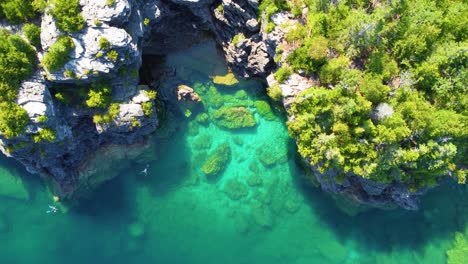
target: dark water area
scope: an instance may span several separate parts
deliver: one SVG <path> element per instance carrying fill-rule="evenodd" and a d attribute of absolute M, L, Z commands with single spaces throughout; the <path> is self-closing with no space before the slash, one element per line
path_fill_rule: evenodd
<path fill-rule="evenodd" d="M 104 184 L 78 206 L 68 209 L 55 204 L 51 195 L 37 176 L 28 174 L 16 161 L 0 156 L 0 263 L 226 263 L 298 263 L 444 263 L 455 232 L 463 230 L 468 222 L 468 192 L 465 186 L 447 184 L 430 192 L 421 201 L 421 210 L 414 212 L 399 210 L 385 211 L 373 209 L 351 216 L 340 210 L 335 199 L 310 184 L 306 179 L 297 158 L 294 142 L 288 137 L 284 114 L 271 105 L 273 116 L 261 114 L 255 102 L 261 100 L 269 102 L 261 84 L 254 81 L 242 81 L 232 86 L 217 85 L 213 83 L 214 76 L 222 76 L 228 73 L 223 60 L 217 53 L 213 43 L 207 42 L 180 53 L 172 54 L 165 59 L 165 64 L 175 69 L 176 76 L 202 96 L 202 106 L 190 109 L 170 107 L 163 128 L 150 138 L 150 147 L 123 169 L 118 170 L 118 176 Z M 244 107 L 253 113 L 257 125 L 252 128 L 233 130 L 221 128 L 211 119 L 197 122 L 197 116 L 205 113 L 212 117 L 220 101 L 223 106 Z M 227 144 L 232 152 L 223 173 L 209 180 L 202 171 L 202 166 L 211 154 L 222 144 Z M 47 213 L 51 204 L 60 208 L 57 213 Z M 148 165 L 147 174 L 141 172 Z M 157 96 L 166 96 L 163 90 Z"/>

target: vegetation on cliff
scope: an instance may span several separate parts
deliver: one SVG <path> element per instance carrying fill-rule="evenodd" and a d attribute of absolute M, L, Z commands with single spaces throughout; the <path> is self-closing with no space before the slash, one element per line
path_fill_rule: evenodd
<path fill-rule="evenodd" d="M 15 102 L 20 84 L 22 80 L 32 75 L 36 64 L 36 55 L 34 49 L 24 40 L 20 36 L 11 34 L 4 30 L 0 30 L 0 72 L 3 74 L 0 74 L 0 133 L 7 138 L 15 137 L 22 133 L 29 119 L 28 115 L 24 109 L 18 106 Z"/>
<path fill-rule="evenodd" d="M 451 175 L 461 183 L 466 182 L 466 172 L 462 164 L 467 145 L 468 102 L 467 69 L 468 59 L 466 21 L 468 6 L 464 1 L 431 1 L 427 0 L 409 1 L 402 0 L 391 3 L 370 1 L 340 1 L 336 3 L 316 0 L 300 1 L 266 1 L 260 6 L 267 16 L 281 10 L 291 10 L 294 15 L 304 17 L 304 23 L 291 24 L 287 39 L 292 50 L 275 78 L 283 82 L 288 76 L 287 67 L 315 79 L 317 85 L 298 95 L 290 111 L 295 118 L 288 123 L 290 134 L 297 139 L 300 153 L 315 167 L 322 171 L 334 170 L 344 175 L 356 175 L 383 182 L 396 180 L 404 182 L 414 190 L 422 187 L 434 185 L 447 175 Z M 302 14 L 302 4 L 308 5 L 308 14 Z"/>
<path fill-rule="evenodd" d="M 51 72 L 57 71 L 61 69 L 70 59 L 70 53 L 74 48 L 75 46 L 71 37 L 62 35 L 54 44 L 50 46 L 49 50 L 44 54 L 42 61 L 44 68 Z"/>
<path fill-rule="evenodd" d="M 46 4 L 45 0 L 0 0 L 0 18 L 5 18 L 11 23 L 15 24 L 27 21 L 32 19 L 36 17 L 37 13 L 44 10 Z"/>
<path fill-rule="evenodd" d="M 79 0 L 53 0 L 53 9 L 51 9 L 51 13 L 54 17 L 58 28 L 59 29 L 65 32 L 77 32 L 84 28 L 85 23 L 84 19 L 80 13 L 81 12 L 81 8 L 79 4 Z"/>

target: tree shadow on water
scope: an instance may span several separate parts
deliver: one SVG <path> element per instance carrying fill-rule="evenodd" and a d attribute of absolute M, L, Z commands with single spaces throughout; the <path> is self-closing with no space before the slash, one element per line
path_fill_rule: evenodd
<path fill-rule="evenodd" d="M 415 252 L 421 252 L 429 242 L 436 240 L 452 240 L 454 232 L 463 230 L 465 223 L 468 223 L 468 192 L 464 186 L 456 186 L 452 184 L 446 184 L 427 193 L 422 199 L 419 211 L 408 211 L 401 209 L 390 210 L 370 209 L 353 216 L 348 215 L 338 208 L 334 199 L 319 188 L 315 187 L 303 177 L 297 177 L 296 181 L 303 194 L 307 204 L 318 217 L 322 223 L 335 233 L 338 239 L 343 242 L 350 240 L 356 241 L 359 247 L 367 250 L 389 253 L 398 249 L 409 250 Z M 299 174 L 304 175 L 304 171 Z"/>

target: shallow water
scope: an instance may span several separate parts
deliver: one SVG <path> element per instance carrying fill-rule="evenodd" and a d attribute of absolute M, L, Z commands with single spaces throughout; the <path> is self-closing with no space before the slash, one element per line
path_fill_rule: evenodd
<path fill-rule="evenodd" d="M 61 207 L 57 214 L 46 213 L 49 204 L 54 204 L 51 196 L 36 176 L 30 175 L 14 161 L 0 156 L 0 174 L 20 176 L 30 196 L 14 199 L 0 196 L 0 263 L 445 263 L 445 251 L 450 245 L 454 232 L 462 230 L 468 221 L 468 195 L 465 187 L 448 184 L 429 193 L 422 201 L 422 210 L 416 212 L 371 210 L 352 217 L 340 211 L 332 198 L 308 184 L 296 160 L 294 144 L 288 137 L 282 114 L 275 110 L 274 120 L 267 120 L 259 114 L 254 104 L 254 100 L 268 100 L 258 82 L 242 82 L 229 88 L 211 83 L 210 75 L 226 75 L 227 69 L 212 43 L 208 42 L 166 58 L 165 64 L 176 69 L 176 78 L 193 87 L 202 97 L 204 107 L 193 109 L 190 117 L 185 117 L 185 108 L 179 109 L 170 103 L 165 128 L 152 137 L 150 147 L 127 167 L 118 172 L 119 176 L 98 188 L 90 199 L 68 211 Z M 254 113 L 257 126 L 253 128 L 234 130 L 221 129 L 212 122 L 203 125 L 194 120 L 197 114 L 214 111 L 213 94 L 206 91 L 212 86 L 222 95 L 232 95 L 224 98 L 224 105 L 244 105 Z M 207 179 L 201 170 L 202 164 L 213 150 L 222 143 L 229 143 L 232 156 L 225 171 L 213 179 Z M 249 97 L 237 101 L 233 95 L 242 88 Z M 159 96 L 170 97 L 171 93 L 162 89 Z M 140 173 L 149 164 L 148 175 Z"/>

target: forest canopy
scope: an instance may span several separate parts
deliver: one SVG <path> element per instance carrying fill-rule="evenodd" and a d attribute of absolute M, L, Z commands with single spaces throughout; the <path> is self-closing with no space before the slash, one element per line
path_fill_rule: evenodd
<path fill-rule="evenodd" d="M 309 76 L 315 80 L 316 85 L 297 96 L 289 113 L 296 118 L 288 123 L 290 134 L 297 139 L 299 151 L 310 163 L 320 171 L 334 170 L 345 176 L 355 175 L 383 182 L 400 181 L 407 183 L 413 190 L 437 184 L 446 175 L 452 176 L 460 183 L 466 183 L 466 162 L 463 158 L 467 150 L 468 122 L 468 51 L 467 32 L 468 3 L 460 0 L 375 1 L 357 0 L 338 1 L 310 0 L 282 1 L 264 0 L 260 7 L 269 22 L 270 15 L 281 10 L 289 10 L 297 17 L 303 16 L 302 23 L 291 25 L 286 38 L 290 46 L 294 47 L 280 69 L 291 67 L 294 72 Z M 302 14 L 304 4 L 308 6 L 309 14 Z"/>

